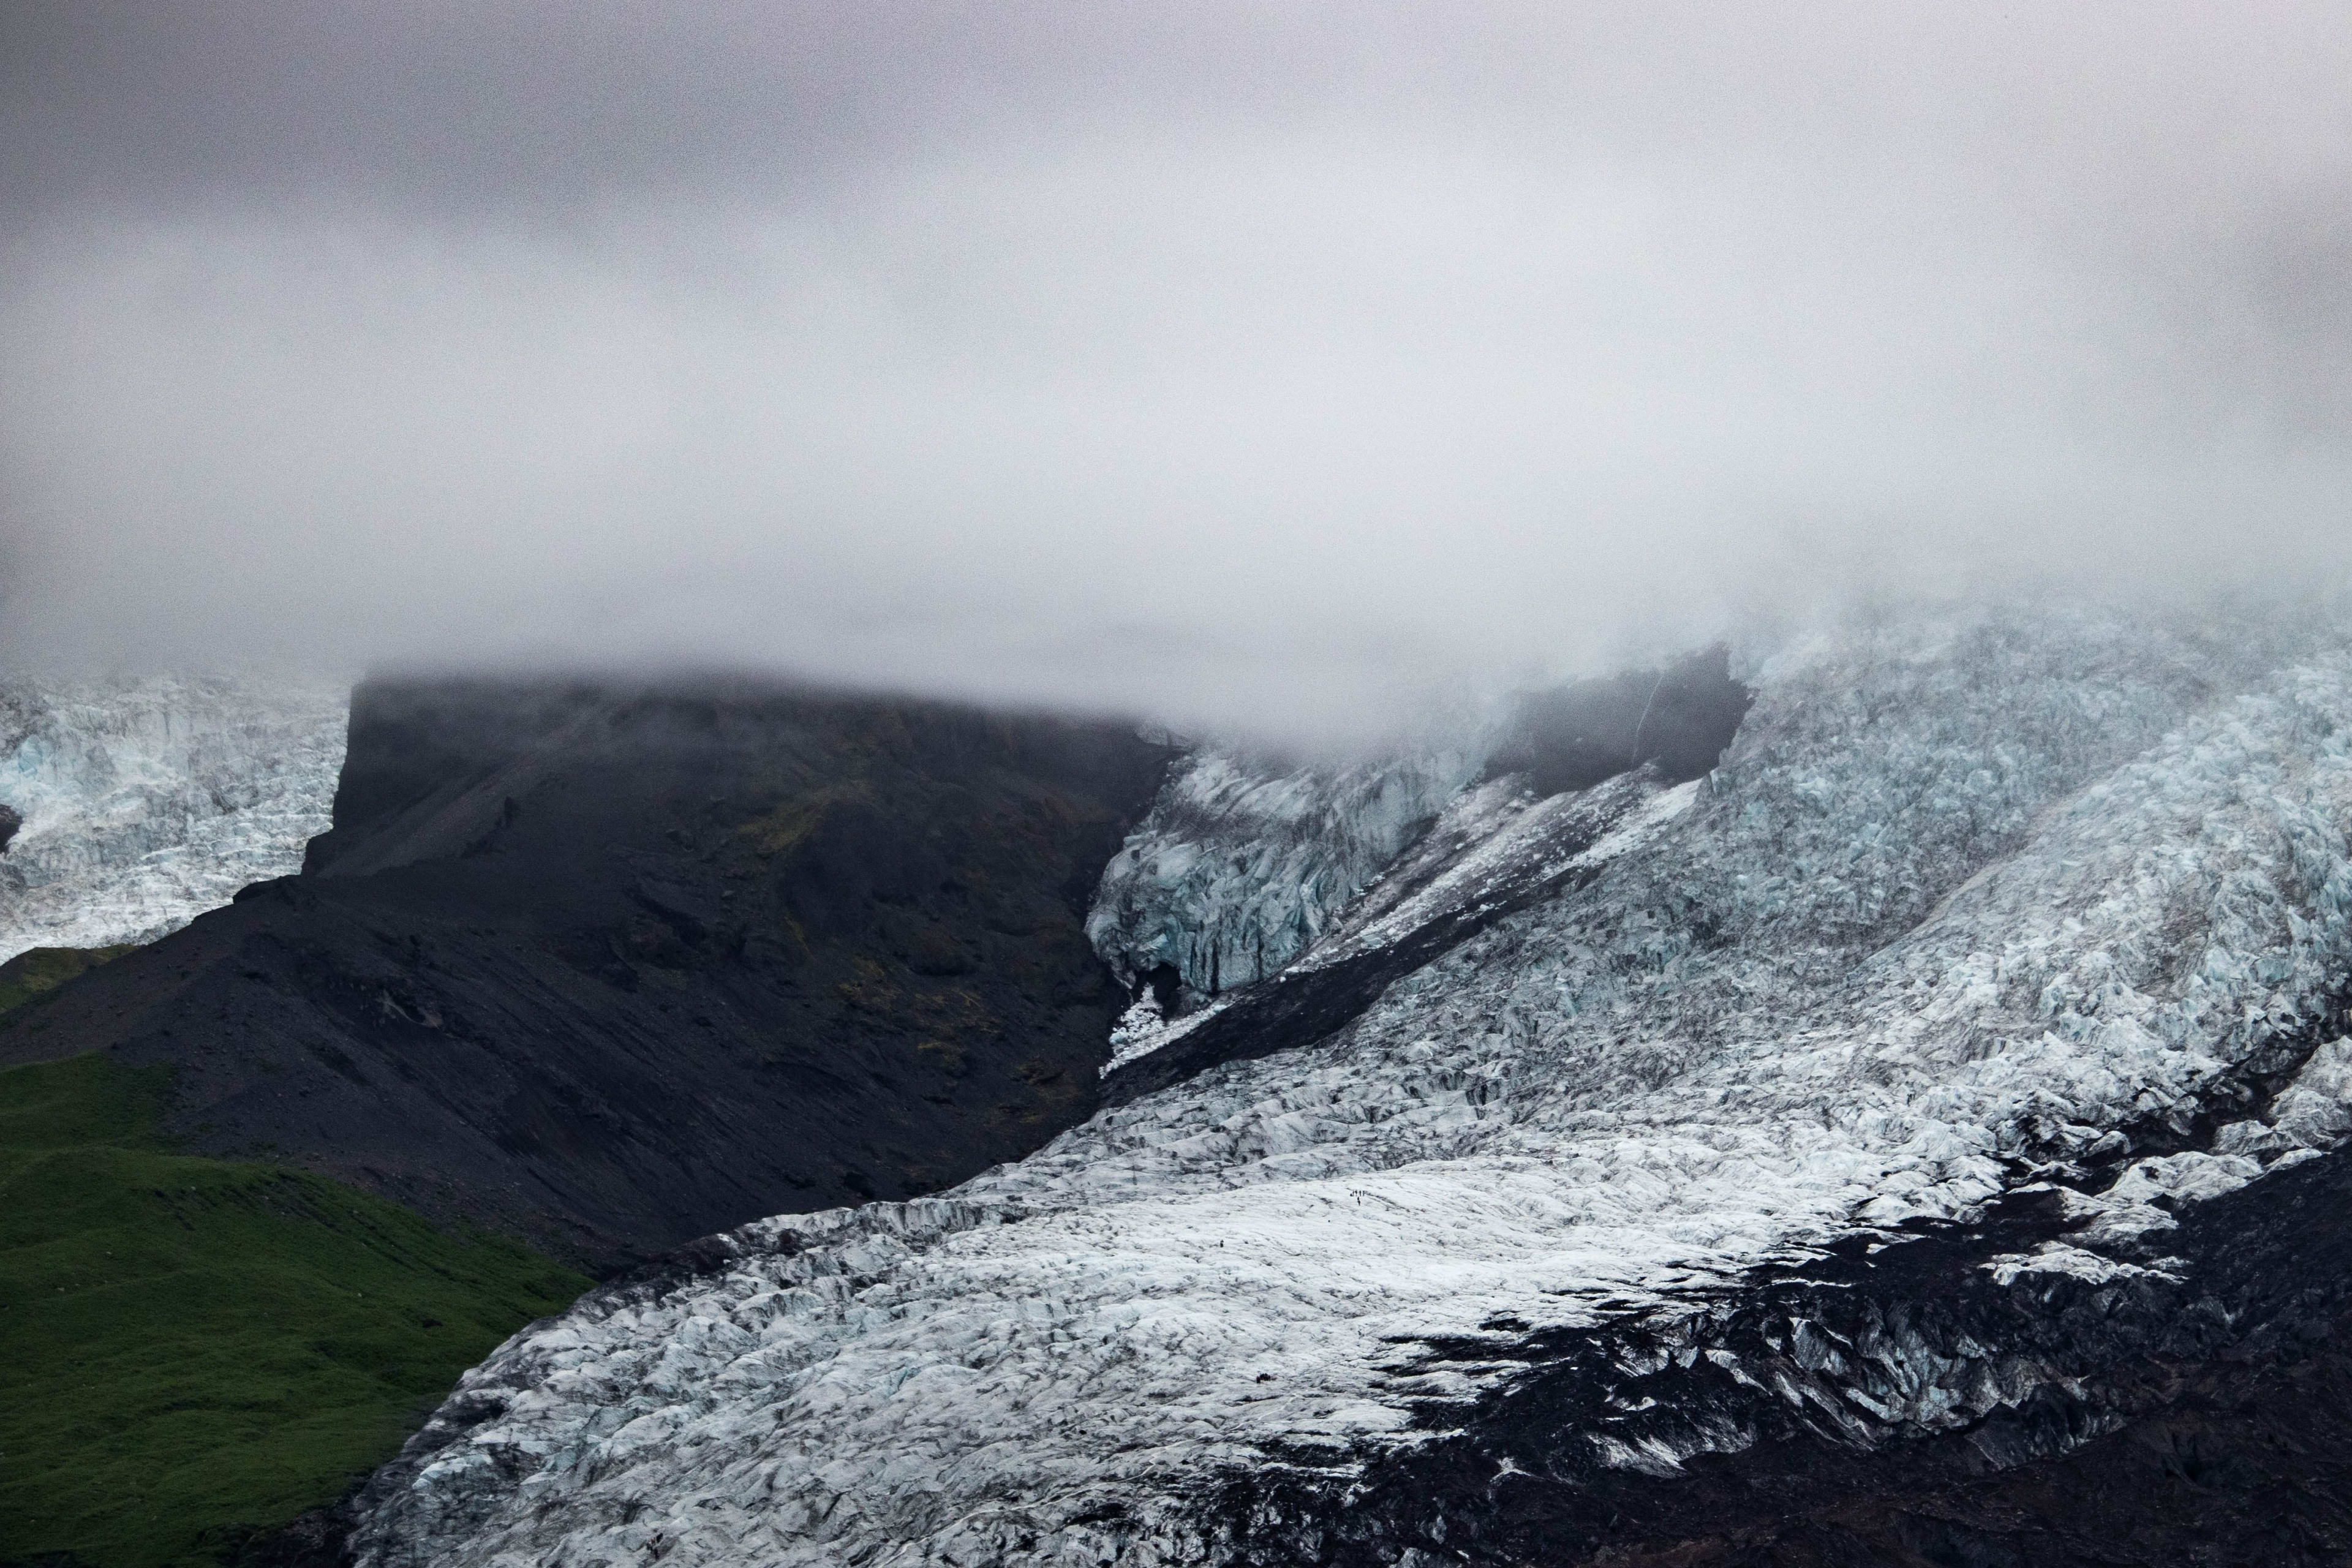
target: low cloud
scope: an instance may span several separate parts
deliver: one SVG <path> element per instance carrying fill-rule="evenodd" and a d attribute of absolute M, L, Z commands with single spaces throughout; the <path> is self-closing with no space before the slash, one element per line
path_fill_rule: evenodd
<path fill-rule="evenodd" d="M 1215 47 L 1171 17 L 1057 44 L 1050 8 L 1021 9 L 958 51 L 866 34 L 810 46 L 847 84 L 930 82 L 948 109 L 898 116 L 737 102 L 662 160 L 643 147 L 645 103 L 593 71 L 566 82 L 580 135 L 533 140 L 527 167 L 410 152 L 375 163 L 314 92 L 279 135 L 142 163 L 134 133 L 114 153 L 33 149 L 0 297 L 0 637 L 11 659 L 124 665 L 753 665 L 854 681 L 1159 712 L 1180 722 L 1343 731 L 1457 688 L 1586 668 L 1859 595 L 2305 588 L 2345 571 L 2352 342 L 2341 67 L 2352 28 L 2320 11 L 2150 11 L 2137 28 L 2092 16 L 1895 30 L 1874 6 L 1783 28 L 1720 6 L 1677 12 L 1715 30 L 1545 26 L 1538 12 L 1466 12 L 1448 29 L 1392 17 L 1346 41 L 1241 10 Z M 758 45 L 718 26 L 655 41 L 731 81 L 757 71 Z M 368 110 L 397 126 L 454 101 L 430 74 Z M 51 48 L 68 106 L 107 89 L 66 30 Z M 426 23 L 368 49 L 423 48 Z"/>

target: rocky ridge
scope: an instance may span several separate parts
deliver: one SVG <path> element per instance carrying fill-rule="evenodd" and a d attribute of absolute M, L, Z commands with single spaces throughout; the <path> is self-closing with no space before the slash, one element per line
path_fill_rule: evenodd
<path fill-rule="evenodd" d="M 331 829 L 310 843 L 306 870 L 247 887 L 234 903 L 0 1018 L 0 1065 L 104 1051 L 125 1067 L 171 1069 L 163 1131 L 192 1152 L 287 1162 L 362 1187 L 441 1221 L 496 1229 L 592 1272 L 609 1274 L 765 1212 L 931 1192 L 1033 1148 L 1092 1110 L 1108 1028 L 1128 998 L 1086 942 L 1080 921 L 1102 867 L 1156 789 L 1168 753 L 1129 728 L 742 680 L 661 682 L 378 681 L 357 691 Z"/>

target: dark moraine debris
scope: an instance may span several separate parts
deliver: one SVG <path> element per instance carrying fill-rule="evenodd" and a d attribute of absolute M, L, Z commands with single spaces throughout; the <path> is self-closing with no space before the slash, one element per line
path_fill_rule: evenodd
<path fill-rule="evenodd" d="M 2017 1194 L 1973 1227 L 1941 1226 L 1874 1253 L 1859 1240 L 1801 1267 L 1767 1268 L 1711 1314 L 1662 1324 L 1637 1313 L 1601 1329 L 1533 1333 L 1521 1343 L 1399 1346 L 1401 1366 L 1522 1363 L 1490 1392 L 1427 1410 L 1428 1439 L 1337 1474 L 1307 1464 L 1234 1474 L 1203 1503 L 1235 1543 L 1235 1563 L 1361 1568 L 1602 1563 L 1653 1568 L 2114 1568 L 2127 1564 L 2323 1565 L 2352 1562 L 2352 1163 L 2332 1154 L 2179 1212 L 2179 1227 L 2151 1241 L 2147 1267 L 2111 1279 L 1989 1268 L 2061 1233 L 2052 1194 Z M 1880 1415 L 1921 1404 L 1946 1411 L 1936 1427 Z"/>
<path fill-rule="evenodd" d="M 5 855 L 13 840 L 23 826 L 23 817 L 15 809 L 0 804 L 0 855 Z"/>
<path fill-rule="evenodd" d="M 164 1129 L 195 1152 L 271 1155 L 345 1179 L 436 1216 L 481 1223 L 602 1271 L 632 1265 L 759 1215 L 929 1192 L 1029 1151 L 1092 1111 L 1109 1025 L 1125 996 L 1086 942 L 1081 921 L 1102 868 L 1155 792 L 1170 754 L 1125 726 L 716 679 L 645 687 L 520 682 L 373 682 L 357 691 L 333 830 L 313 843 L 304 874 L 251 887 L 233 904 L 0 1020 L 0 1064 L 105 1049 L 128 1065 L 174 1068 Z"/>

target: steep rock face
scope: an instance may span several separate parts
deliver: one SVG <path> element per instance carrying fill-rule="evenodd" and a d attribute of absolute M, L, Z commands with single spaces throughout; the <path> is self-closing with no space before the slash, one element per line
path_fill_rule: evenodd
<path fill-rule="evenodd" d="M 155 679 L 64 686 L 0 683 L 0 963 L 35 947 L 91 948 L 151 941 L 223 904 L 246 885 L 296 870 L 308 839 L 324 830 L 343 752 L 347 703 L 343 689 L 217 679 Z"/>
<path fill-rule="evenodd" d="M 765 1212 L 930 1191 L 1033 1148 L 1092 1109 L 1107 1026 L 1126 996 L 1086 943 L 1080 920 L 1102 866 L 1152 795 L 1167 754 L 1122 728 L 714 681 L 641 689 L 504 683 L 371 684 L 355 697 L 334 829 L 315 843 L 308 873 L 252 887 L 233 905 L 6 1016 L 0 1062 L 106 1049 L 126 1064 L 175 1068 L 165 1129 L 197 1152 L 290 1159 L 436 1215 L 486 1224 L 593 1267 L 612 1268 Z"/>
<path fill-rule="evenodd" d="M 1754 693 L 1732 674 L 1728 647 L 1718 645 L 1654 668 L 1627 671 L 1525 695 L 1511 706 L 1493 740 L 1487 763 L 1488 776 L 1523 773 L 1537 796 L 1585 789 L 1623 772 L 1646 765 L 1669 784 L 1696 779 L 1713 769 L 1749 709 Z"/>
<path fill-rule="evenodd" d="M 1334 1034 L 1228 1053 L 940 1197 L 776 1218 L 711 1241 L 698 1268 L 599 1292 L 481 1365 L 363 1500 L 356 1540 L 362 1563 L 1562 1563 L 1638 1550 L 1658 1561 L 1869 1560 L 1874 1540 L 1936 1562 L 2002 1562 L 2034 1475 L 2134 1473 L 2099 1445 L 2294 1379 L 2352 1298 L 2336 1144 L 2352 1121 L 2340 1028 L 2352 953 L 2352 656 L 2341 629 L 2235 625 L 2210 632 L 2053 614 L 1845 630 L 1781 648 L 1759 667 L 1757 702 L 1723 764 L 1700 785 L 1601 784 L 1633 797 L 1582 845 L 1525 826 L 1538 801 L 1463 798 L 1424 879 L 1333 936 L 1339 959 L 1443 924 L 1466 879 L 1525 886 L 1545 856 L 1581 861 L 1538 900 L 1429 956 Z M 2329 1520 L 2305 1516 L 2298 1549 L 2327 1562 Z M 1872 1478 L 1924 1488 L 1907 1513 Z"/>

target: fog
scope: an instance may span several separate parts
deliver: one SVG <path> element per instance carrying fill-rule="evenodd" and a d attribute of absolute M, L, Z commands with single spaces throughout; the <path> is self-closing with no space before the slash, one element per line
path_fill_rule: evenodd
<path fill-rule="evenodd" d="M 2308 594 L 2352 571 L 2352 15 L 2337 5 L 1951 7 L 1881 3 L 1795 7 L 1045 5 L 186 7 L 13 6 L 0 36 L 0 658 L 18 667 L 374 668 L 725 666 L 1303 734 L 1346 733 L 1460 691 L 1584 669 L 1842 605 L 1984 594 Z"/>

